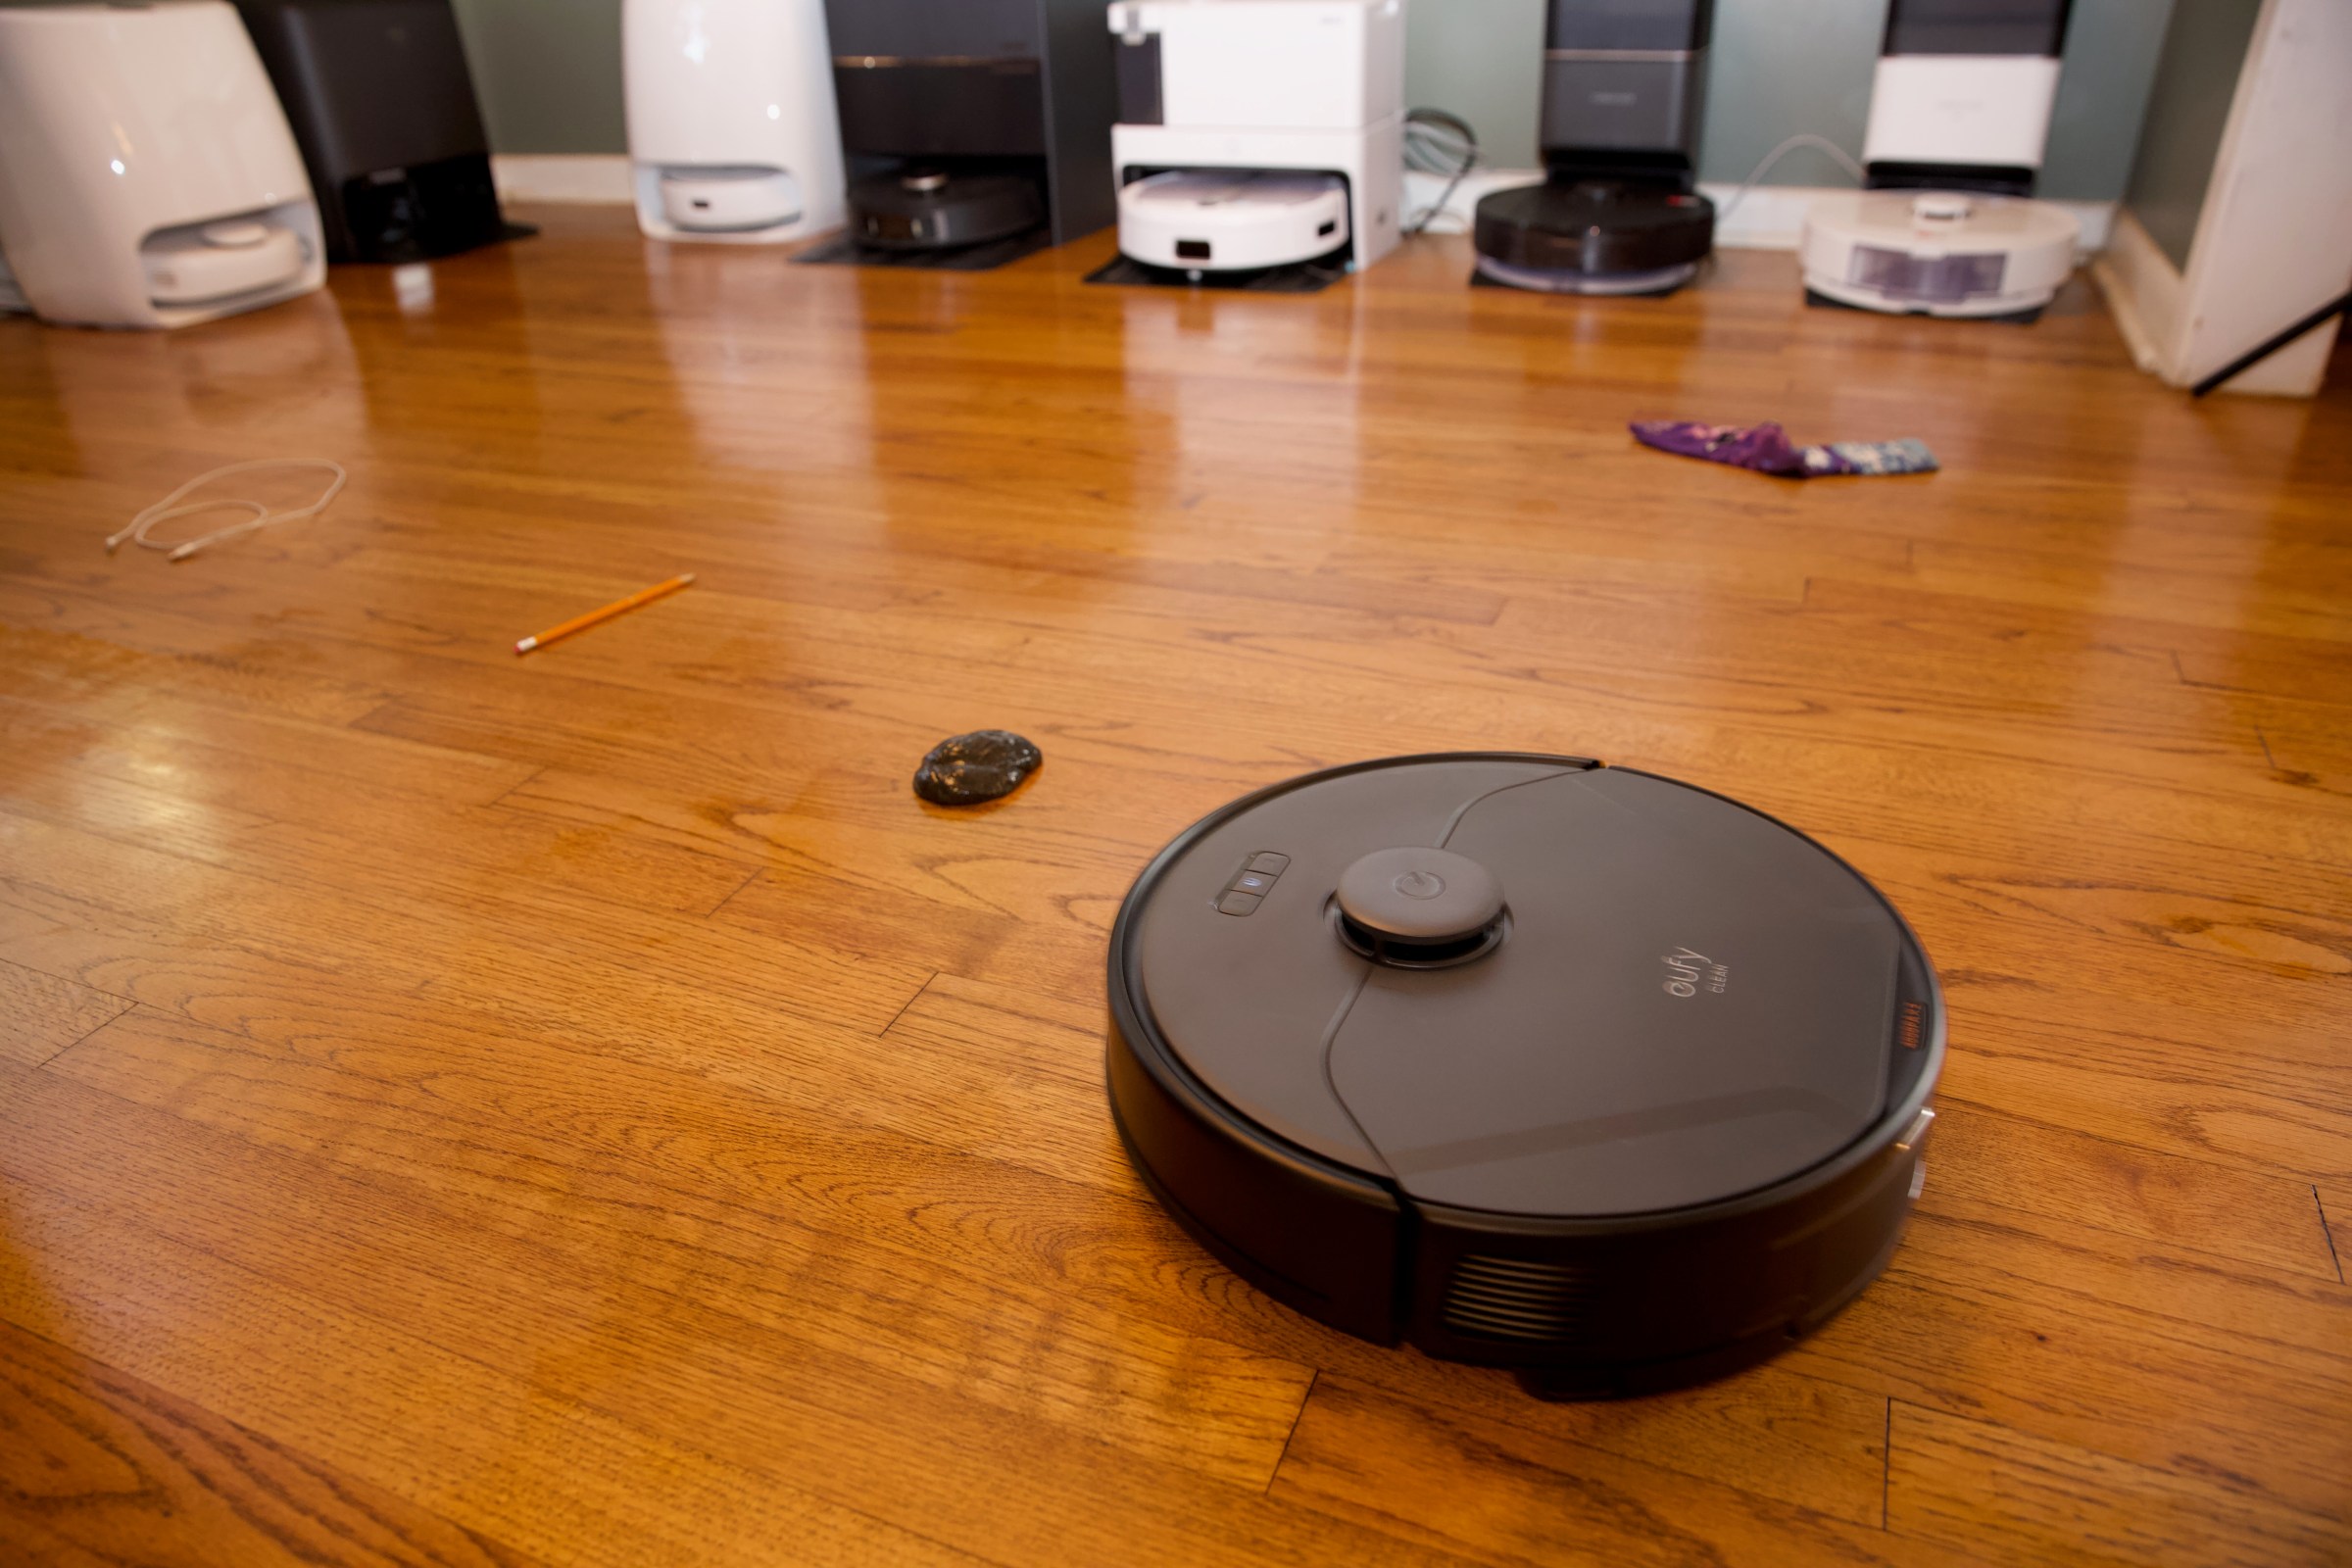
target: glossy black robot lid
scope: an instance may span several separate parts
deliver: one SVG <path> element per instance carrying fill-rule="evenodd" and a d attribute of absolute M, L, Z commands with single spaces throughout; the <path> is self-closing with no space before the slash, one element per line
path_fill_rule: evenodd
<path fill-rule="evenodd" d="M 1908 933 L 1872 888 L 1827 850 L 1770 818 L 1710 793 L 1646 774 L 1565 760 L 1480 756 L 1409 760 L 1309 777 L 1210 821 L 1141 887 L 1127 968 L 1151 1025 L 1178 1060 L 1232 1109 L 1281 1139 L 1435 1204 L 1547 1217 L 1606 1217 L 1696 1206 L 1769 1185 L 1836 1155 L 1881 1117 L 1902 1052 L 1895 987 Z M 1455 898 L 1465 877 L 1446 856 L 1484 875 L 1501 906 L 1489 914 L 1486 888 L 1427 929 L 1376 930 L 1342 905 L 1342 883 L 1368 862 L 1355 891 L 1400 917 Z"/>

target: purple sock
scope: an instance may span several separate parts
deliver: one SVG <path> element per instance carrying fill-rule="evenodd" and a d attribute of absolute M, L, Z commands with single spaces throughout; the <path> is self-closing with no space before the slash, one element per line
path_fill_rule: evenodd
<path fill-rule="evenodd" d="M 1802 477 L 1837 474 L 1892 474 L 1934 471 L 1939 465 L 1922 441 L 1908 438 L 1883 442 L 1839 442 L 1800 448 L 1791 444 L 1780 423 L 1770 421 L 1747 427 L 1706 425 L 1689 421 L 1634 421 L 1629 428 L 1639 441 L 1653 448 L 1782 476 Z"/>

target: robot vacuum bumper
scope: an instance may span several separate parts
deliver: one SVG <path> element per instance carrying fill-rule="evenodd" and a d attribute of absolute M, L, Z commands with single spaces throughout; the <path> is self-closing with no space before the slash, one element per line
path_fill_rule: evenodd
<path fill-rule="evenodd" d="M 1607 180 L 1588 180 L 1514 187 L 1489 194 L 1475 208 L 1473 233 L 1479 273 L 1498 283 L 1544 292 L 1601 294 L 1664 292 L 1690 280 L 1713 245 L 1714 208 L 1705 196 Z"/>

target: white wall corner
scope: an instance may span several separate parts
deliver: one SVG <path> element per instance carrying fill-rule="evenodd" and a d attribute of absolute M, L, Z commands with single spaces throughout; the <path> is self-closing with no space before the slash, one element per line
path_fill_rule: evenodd
<path fill-rule="evenodd" d="M 2185 269 L 2176 381 L 2206 375 L 2341 293 L 2352 279 L 2352 105 L 2342 88 L 2352 65 L 2352 5 L 2343 0 L 2264 0 L 2215 162 Z M 2331 319 L 2231 378 L 2225 391 L 2310 397 L 2322 386 L 2340 321 Z"/>
<path fill-rule="evenodd" d="M 633 205 L 632 162 L 624 155 L 492 155 L 492 172 L 501 202 Z"/>

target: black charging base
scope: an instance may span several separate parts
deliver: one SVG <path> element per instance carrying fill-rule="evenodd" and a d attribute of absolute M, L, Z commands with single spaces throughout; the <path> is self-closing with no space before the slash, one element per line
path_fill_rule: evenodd
<path fill-rule="evenodd" d="M 1196 270 L 1156 267 L 1120 254 L 1084 277 L 1086 283 L 1206 289 L 1231 292 L 1300 294 L 1320 292 L 1348 274 L 1345 249 L 1310 261 L 1244 270 Z"/>
<path fill-rule="evenodd" d="M 967 246 L 937 249 L 885 249 L 864 245 L 846 232 L 820 242 L 791 258 L 796 265 L 842 265 L 908 270 L 981 271 L 993 270 L 1046 249 L 1053 244 L 1050 230 L 1042 226 L 1026 233 Z"/>
<path fill-rule="evenodd" d="M 1830 297 L 1809 288 L 1804 292 L 1807 306 L 1856 312 L 1880 316 L 1929 317 L 1938 320 L 2007 323 L 2025 325 L 2034 323 L 2041 318 L 2046 307 L 2038 306 L 2018 312 L 1969 317 L 1935 317 L 1934 313 L 1924 310 L 1901 312 L 1882 312 Z"/>
<path fill-rule="evenodd" d="M 1608 292 L 1587 292 L 1575 290 L 1543 290 L 1526 288 L 1489 275 L 1474 267 L 1468 281 L 1472 287 L 1494 289 L 1516 293 L 1575 300 L 1648 299 L 1668 297 L 1690 285 L 1690 279 L 1668 283 L 1654 289 Z"/>

